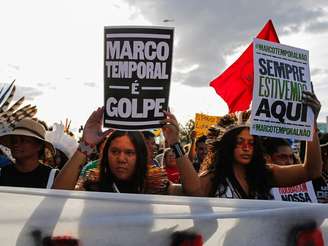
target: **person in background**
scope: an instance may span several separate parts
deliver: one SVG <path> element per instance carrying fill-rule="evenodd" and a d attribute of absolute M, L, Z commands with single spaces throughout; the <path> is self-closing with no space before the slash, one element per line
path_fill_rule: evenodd
<path fill-rule="evenodd" d="M 194 169 L 195 167 L 196 172 L 199 172 L 200 167 L 208 151 L 206 142 L 207 138 L 205 135 L 202 136 L 196 139 L 196 131 L 192 131 L 191 136 L 191 141 L 190 152 L 189 150 L 188 155 L 189 159 L 193 162 Z"/>
<path fill-rule="evenodd" d="M 322 169 L 322 173 L 320 178 L 313 180 L 313 183 L 317 198 L 319 203 L 328 203 L 328 133 L 320 133 L 319 135 L 321 152 L 321 156 L 323 164 Z"/>
<path fill-rule="evenodd" d="M 159 162 L 155 159 L 154 160 L 155 154 L 156 143 L 155 140 L 155 135 L 150 131 L 143 131 L 142 133 L 144 137 L 147 148 L 148 154 L 148 163 L 156 167 L 161 167 Z"/>
<path fill-rule="evenodd" d="M 164 140 L 161 144 L 160 142 L 160 147 L 157 153 L 157 154 L 154 159 L 160 164 L 161 164 L 163 159 L 164 153 L 164 151 L 165 149 L 170 147 L 166 140 L 164 138 Z"/>
<path fill-rule="evenodd" d="M 291 146 L 287 140 L 280 138 L 262 137 L 263 144 L 265 153 L 265 158 L 267 161 L 267 163 L 275 163 L 276 165 L 287 166 L 295 164 L 299 164 L 299 161 L 296 159 Z M 317 203 L 318 201 L 315 193 L 313 184 L 311 180 L 310 180 L 296 186 L 290 187 L 285 188 L 287 189 L 273 188 L 270 190 L 275 200 L 279 200 L 299 202 L 306 202 Z"/>
<path fill-rule="evenodd" d="M 288 165 L 297 164 L 295 161 L 294 155 L 292 149 L 290 145 L 286 139 L 278 138 L 272 138 L 266 137 L 268 138 L 262 138 L 262 140 L 264 147 L 266 155 L 265 156 L 268 164 L 269 163 L 274 163 L 280 165 Z"/>
<path fill-rule="evenodd" d="M 214 144 L 217 140 L 219 133 L 218 127 L 215 125 L 213 125 L 208 128 L 208 132 L 206 141 L 207 149 L 207 153 L 200 166 L 199 172 L 198 170 L 199 175 L 203 175 L 201 174 L 206 173 L 210 170 L 214 170 L 214 165 L 213 161 L 212 161 L 214 157 L 213 156 L 215 152 L 212 148 L 214 147 Z"/>
<path fill-rule="evenodd" d="M 173 153 L 172 149 L 168 148 L 164 150 L 162 165 L 166 172 L 169 180 L 170 181 L 174 183 L 180 183 L 180 175 L 179 170 L 177 166 L 177 162 L 175 158 L 175 154 Z"/>
<path fill-rule="evenodd" d="M 39 157 L 43 156 L 45 148 L 49 150 L 50 152 L 55 153 L 55 149 L 51 143 L 45 140 L 46 131 L 42 124 L 32 119 L 23 119 L 23 120 L 16 122 L 13 129 L 6 132 L 2 132 L 0 136 L 0 143 L 9 148 L 15 161 L 14 163 L 1 168 L 0 177 L 0 185 L 3 186 L 28 187 L 39 188 L 51 188 L 55 176 L 58 170 L 42 164 Z"/>

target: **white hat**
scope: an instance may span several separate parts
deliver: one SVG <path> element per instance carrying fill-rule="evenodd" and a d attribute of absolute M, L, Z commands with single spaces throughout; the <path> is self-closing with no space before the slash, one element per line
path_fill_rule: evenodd
<path fill-rule="evenodd" d="M 40 140 L 45 144 L 45 148 L 48 148 L 54 155 L 55 151 L 55 150 L 51 142 L 47 141 L 45 137 L 46 133 L 46 131 L 43 125 L 35 120 L 26 118 L 15 123 L 15 124 L 12 128 L 10 127 L 1 130 L 0 137 L 0 144 L 2 144 L 10 149 L 11 149 L 12 145 L 11 136 L 16 135 L 32 137 Z"/>

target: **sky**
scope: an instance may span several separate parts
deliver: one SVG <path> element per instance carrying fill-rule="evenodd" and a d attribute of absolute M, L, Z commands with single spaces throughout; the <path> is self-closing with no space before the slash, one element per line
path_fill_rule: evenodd
<path fill-rule="evenodd" d="M 16 99 L 24 95 L 26 97 L 25 104 L 37 105 L 38 110 L 37 117 L 51 124 L 69 119 L 73 130 L 84 124 L 91 112 L 103 104 L 103 26 L 131 25 L 175 27 L 174 39 L 173 66 L 169 106 L 182 124 L 195 117 L 195 113 L 203 113 L 211 115 L 225 115 L 228 111 L 226 104 L 208 84 L 221 73 L 238 58 L 269 19 L 272 19 L 281 43 L 309 50 L 310 58 L 311 79 L 314 84 L 314 89 L 322 105 L 319 121 L 325 121 L 328 114 L 328 58 L 328 2 L 323 0 L 309 1 L 301 0 L 281 1 L 277 0 L 265 1 L 255 0 L 251 1 L 241 0 L 227 1 L 199 0 L 137 0 L 86 1 L 82 0 L 26 0 L 3 0 L 0 4 L 0 28 L 1 32 L 0 49 L 0 82 L 6 84 L 16 79 Z"/>

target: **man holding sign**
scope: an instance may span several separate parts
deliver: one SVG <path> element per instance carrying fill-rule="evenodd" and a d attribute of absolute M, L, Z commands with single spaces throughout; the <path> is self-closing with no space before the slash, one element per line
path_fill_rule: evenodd
<path fill-rule="evenodd" d="M 275 163 L 279 165 L 286 166 L 290 165 L 297 164 L 293 154 L 292 148 L 286 139 L 276 138 L 266 138 L 263 142 L 269 163 Z M 273 196 L 275 200 L 289 201 L 300 202 L 307 202 L 318 203 L 317 199 L 312 181 L 307 181 L 307 182 L 295 186 L 289 187 L 272 188 L 271 191 Z"/>

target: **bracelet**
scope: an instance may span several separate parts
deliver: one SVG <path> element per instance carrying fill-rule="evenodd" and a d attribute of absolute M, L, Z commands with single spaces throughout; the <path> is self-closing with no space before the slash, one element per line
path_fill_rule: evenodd
<path fill-rule="evenodd" d="M 170 147 L 174 153 L 175 154 L 175 158 L 177 159 L 185 155 L 185 153 L 180 143 L 178 143 L 180 142 L 176 143 L 170 146 Z"/>
<path fill-rule="evenodd" d="M 78 148 L 76 149 L 80 152 L 86 156 L 87 158 L 94 153 L 97 153 L 96 146 L 94 145 L 92 145 L 82 140 L 79 144 Z"/>

